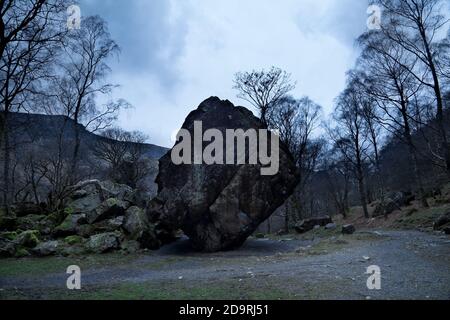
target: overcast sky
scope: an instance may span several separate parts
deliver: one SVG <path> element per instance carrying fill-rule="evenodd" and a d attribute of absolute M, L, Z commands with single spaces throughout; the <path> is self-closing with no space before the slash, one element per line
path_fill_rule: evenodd
<path fill-rule="evenodd" d="M 328 114 L 332 109 L 334 99 L 344 87 L 346 71 L 353 66 L 358 52 L 354 45 L 354 39 L 366 29 L 367 11 L 367 0 L 136 0 L 81 0 L 82 15 L 98 14 L 107 21 L 112 35 L 121 48 L 120 58 L 111 63 L 112 70 L 111 81 L 121 85 L 114 96 L 124 98 L 135 107 L 121 114 L 118 124 L 128 130 L 141 130 L 150 136 L 150 142 L 168 147 L 172 146 L 171 135 L 179 129 L 188 113 L 211 95 L 230 100 L 237 105 L 249 107 L 247 103 L 237 98 L 232 86 L 233 75 L 238 71 L 248 71 L 275 66 L 290 72 L 298 85 L 292 95 L 299 97 L 306 95 L 322 105 Z"/>

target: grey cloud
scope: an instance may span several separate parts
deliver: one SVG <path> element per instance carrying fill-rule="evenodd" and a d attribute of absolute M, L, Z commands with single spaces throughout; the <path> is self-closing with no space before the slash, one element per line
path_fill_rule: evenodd
<path fill-rule="evenodd" d="M 128 1 L 106 0 L 81 0 L 80 3 L 83 15 L 99 14 L 108 22 L 109 29 L 114 40 L 119 44 L 123 53 L 120 57 L 120 63 L 114 66 L 114 70 L 118 72 L 146 73 L 156 75 L 163 86 L 169 88 L 177 81 L 176 73 L 171 64 L 183 51 L 186 29 L 181 20 L 174 24 L 169 23 L 168 18 L 170 11 L 170 1 L 164 0 L 140 0 Z"/>

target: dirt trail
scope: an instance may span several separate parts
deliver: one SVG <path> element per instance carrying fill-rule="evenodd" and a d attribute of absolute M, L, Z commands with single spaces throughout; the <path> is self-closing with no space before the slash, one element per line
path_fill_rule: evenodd
<path fill-rule="evenodd" d="M 248 288 L 255 288 L 276 286 L 291 298 L 350 299 L 450 299 L 450 237 L 414 231 L 379 231 L 370 233 L 372 239 L 364 239 L 356 241 L 343 241 L 334 238 L 324 244 L 315 240 L 286 239 L 286 241 L 272 240 L 248 240 L 244 247 L 236 251 L 213 254 L 202 254 L 193 252 L 188 241 L 182 240 L 159 251 L 142 255 L 128 262 L 118 265 L 105 265 L 82 271 L 82 285 L 93 288 L 100 287 L 109 287 L 122 284 L 137 285 L 144 283 L 160 284 L 162 291 L 165 283 L 176 283 L 195 286 L 206 286 L 212 283 L 227 283 L 238 288 L 240 283 L 246 283 Z M 5 297 L 10 290 L 30 291 L 55 289 L 63 290 L 68 275 L 62 272 L 37 277 L 30 275 L 25 275 L 10 277 L 0 277 L 0 289 Z M 378 291 L 368 290 L 366 284 L 368 276 L 364 273 L 369 265 L 376 265 L 381 268 L 382 282 L 382 289 Z"/>

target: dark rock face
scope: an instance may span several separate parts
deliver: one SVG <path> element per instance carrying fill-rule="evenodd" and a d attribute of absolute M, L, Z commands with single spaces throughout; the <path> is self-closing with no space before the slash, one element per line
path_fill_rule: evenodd
<path fill-rule="evenodd" d="M 325 227 L 325 226 L 333 224 L 332 218 L 328 216 L 325 216 L 321 217 L 317 217 L 309 219 L 304 220 L 296 224 L 294 228 L 295 228 L 296 232 L 301 233 L 299 234 L 305 233 L 314 229 L 315 226 Z"/>
<path fill-rule="evenodd" d="M 449 231 L 445 231 L 446 228 L 448 230 L 450 227 L 450 211 L 449 211 L 438 218 L 435 222 L 433 228 L 434 226 L 434 230 L 441 230 L 447 233 Z"/>
<path fill-rule="evenodd" d="M 241 246 L 260 224 L 268 218 L 290 196 L 298 182 L 298 176 L 292 157 L 284 146 L 280 144 L 279 163 L 279 173 L 272 176 L 261 176 L 261 165 L 229 165 L 215 164 L 211 165 L 201 164 L 193 165 L 187 164 L 175 165 L 172 161 L 170 152 L 160 159 L 160 170 L 156 182 L 159 188 L 158 196 L 150 203 L 147 212 L 151 222 L 157 223 L 158 239 L 165 233 L 169 235 L 181 228 L 192 241 L 195 248 L 201 251 L 210 252 L 233 249 Z M 223 101 L 214 97 L 205 101 L 188 116 L 182 128 L 188 130 L 194 138 L 194 121 L 202 121 L 203 132 L 209 129 L 218 129 L 225 138 L 227 129 L 234 130 L 265 129 L 260 120 L 244 107 L 235 107 L 230 101 Z M 211 143 L 203 143 L 203 149 Z M 224 154 L 227 152 L 224 141 Z"/>
<path fill-rule="evenodd" d="M 350 235 L 356 232 L 356 230 L 354 226 L 350 224 L 346 225 L 345 224 L 342 228 L 342 234 Z"/>

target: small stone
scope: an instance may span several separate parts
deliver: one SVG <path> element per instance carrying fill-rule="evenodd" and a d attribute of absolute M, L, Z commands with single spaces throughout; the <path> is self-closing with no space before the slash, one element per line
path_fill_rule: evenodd
<path fill-rule="evenodd" d="M 36 246 L 37 247 L 33 249 L 33 253 L 37 255 L 42 257 L 49 256 L 56 254 L 59 245 L 58 241 L 49 241 L 47 242 L 43 242 Z"/>
<path fill-rule="evenodd" d="M 354 226 L 350 224 L 346 225 L 345 224 L 342 228 L 342 233 L 347 235 L 351 235 L 351 234 L 355 233 L 356 230 Z"/>
<path fill-rule="evenodd" d="M 337 225 L 334 223 L 330 223 L 326 225 L 325 228 L 325 229 L 329 230 L 333 230 L 337 228 Z"/>

